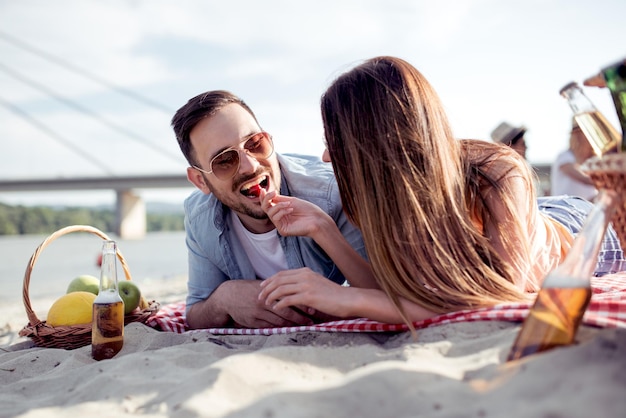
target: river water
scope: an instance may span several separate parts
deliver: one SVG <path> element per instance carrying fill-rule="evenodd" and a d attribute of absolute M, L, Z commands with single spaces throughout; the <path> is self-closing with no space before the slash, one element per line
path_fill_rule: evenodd
<path fill-rule="evenodd" d="M 99 277 L 100 269 L 97 263 L 97 258 L 101 251 L 102 239 L 90 233 L 78 232 L 64 235 L 50 242 L 41 252 L 34 262 L 30 278 L 28 293 L 31 298 L 42 297 L 50 297 L 65 293 L 68 283 L 74 278 L 82 274 L 89 274 Z M 148 233 L 142 240 L 125 240 L 109 235 L 118 242 L 118 248 L 127 262 L 132 279 L 140 285 L 155 280 L 161 281 L 170 277 L 187 276 L 187 254 L 184 231 Z M 34 252 L 47 237 L 47 235 L 28 235 L 24 236 L 0 236 L 0 303 L 22 299 L 25 271 Z M 118 262 L 118 279 L 125 279 L 124 271 Z"/>

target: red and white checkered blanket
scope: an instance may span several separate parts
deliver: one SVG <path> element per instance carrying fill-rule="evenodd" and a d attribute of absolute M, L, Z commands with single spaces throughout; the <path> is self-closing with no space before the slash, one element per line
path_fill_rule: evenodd
<path fill-rule="evenodd" d="M 592 278 L 592 299 L 583 318 L 583 324 L 611 328 L 626 328 L 626 272 L 619 273 L 596 278 Z M 307 326 L 253 329 L 241 328 L 212 328 L 205 330 L 214 334 L 261 335 L 283 334 L 304 331 L 349 332 L 400 332 L 408 330 L 408 326 L 404 324 L 388 324 L 362 318 L 358 319 L 334 321 Z M 498 304 L 494 307 L 460 311 L 436 316 L 413 324 L 416 329 L 450 323 L 489 320 L 500 320 L 516 322 L 522 322 L 528 313 L 531 303 Z M 158 330 L 180 333 L 188 331 L 185 320 L 185 302 L 179 302 L 162 306 L 160 310 L 145 323 Z"/>

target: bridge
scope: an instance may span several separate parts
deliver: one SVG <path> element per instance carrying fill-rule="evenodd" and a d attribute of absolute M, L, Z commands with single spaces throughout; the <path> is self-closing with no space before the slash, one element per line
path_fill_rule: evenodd
<path fill-rule="evenodd" d="M 169 174 L 167 175 L 133 176 L 67 178 L 16 180 L 0 180 L 0 192 L 24 192 L 60 190 L 116 190 L 116 228 L 115 233 L 122 238 L 129 239 L 142 239 L 146 232 L 146 211 L 144 203 L 133 189 L 158 188 L 183 188 L 192 186 L 185 174 Z M 539 179 L 537 195 L 541 196 L 549 192 L 550 184 L 550 164 L 545 164 L 532 165 Z"/>
<path fill-rule="evenodd" d="M 96 177 L 39 179 L 11 180 L 0 180 L 0 192 L 23 192 L 65 190 L 116 190 L 116 203 L 115 207 L 116 219 L 115 233 L 120 237 L 126 239 L 139 239 L 144 237 L 146 232 L 146 211 L 145 204 L 140 197 L 135 193 L 135 189 L 158 188 L 176 188 L 193 187 L 184 174 L 170 174 L 166 175 L 134 176 Z"/>
<path fill-rule="evenodd" d="M 58 70 L 71 73 L 98 85 L 96 91 L 112 100 L 114 95 L 125 101 L 115 101 L 119 107 L 118 112 L 112 112 L 107 106 L 102 110 L 94 109 L 64 93 L 60 86 L 53 88 L 55 83 L 43 83 L 36 77 L 28 75 L 25 68 L 13 68 L 6 62 L 0 63 L 0 73 L 15 80 L 17 85 L 23 84 L 30 90 L 38 91 L 43 98 L 18 101 L 7 101 L 0 97 L 0 106 L 5 108 L 47 139 L 72 152 L 75 157 L 89 162 L 92 167 L 99 168 L 104 174 L 100 177 L 61 177 L 14 180 L 0 180 L 0 192 L 24 192 L 74 190 L 114 190 L 116 194 L 116 222 L 115 231 L 121 238 L 136 239 L 142 238 L 146 231 L 146 206 L 135 190 L 150 188 L 176 188 L 193 187 L 188 181 L 184 172 L 180 174 L 137 176 L 122 175 L 108 164 L 116 159 L 92 151 L 82 137 L 72 138 L 72 131 L 66 120 L 76 121 L 78 117 L 94 122 L 98 125 L 88 137 L 92 139 L 91 145 L 107 143 L 110 132 L 144 146 L 143 162 L 155 160 L 156 167 L 147 167 L 148 172 L 154 172 L 165 167 L 159 158 L 165 157 L 175 162 L 178 169 L 182 169 L 183 158 L 174 141 L 168 141 L 167 146 L 163 146 L 154 138 L 171 136 L 171 131 L 167 127 L 167 133 L 140 134 L 128 128 L 125 111 L 129 109 L 145 111 L 145 106 L 158 111 L 159 115 L 152 115 L 153 120 L 169 119 L 174 110 L 136 92 L 120 86 L 43 49 L 25 42 L 0 30 L 0 40 L 29 55 L 33 55 L 43 63 L 52 65 Z M 539 195 L 545 194 L 549 189 L 550 164 L 539 164 L 534 167 L 540 179 Z M 71 111 L 71 119 L 63 119 L 65 123 L 57 121 L 56 113 L 58 105 Z M 45 118 L 48 114 L 41 103 L 48 103 L 49 109 L 55 109 L 54 118 Z M 22 136 L 35 138 L 34 133 L 29 130 Z M 121 119 L 110 118 L 114 113 L 125 116 Z M 4 157 L 16 159 L 11 153 L 5 152 Z M 74 160 L 64 159 L 64 163 L 71 166 Z M 133 100 L 133 105 L 129 108 L 125 100 Z M 108 133 L 97 136 L 104 127 Z M 15 133 L 11 130 L 11 136 L 15 138 Z M 89 91 L 88 95 L 97 94 Z"/>

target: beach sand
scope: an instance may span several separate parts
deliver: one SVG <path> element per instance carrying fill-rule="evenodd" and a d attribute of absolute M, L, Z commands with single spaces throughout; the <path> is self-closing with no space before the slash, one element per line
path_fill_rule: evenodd
<path fill-rule="evenodd" d="M 389 333 L 299 332 L 267 336 L 212 335 L 203 330 L 178 334 L 158 331 L 139 323 L 128 324 L 122 351 L 114 359 L 97 362 L 90 357 L 90 346 L 69 350 L 33 347 L 30 340 L 16 337 L 16 333 L 27 321 L 22 304 L 1 307 L 3 325 L 6 311 L 9 315 L 0 344 L 0 417 L 57 417 L 80 416 L 107 417 L 145 416 L 156 417 L 452 417 L 626 417 L 626 329 L 602 329 L 583 326 L 579 332 L 577 345 L 557 349 L 512 363 L 504 361 L 521 324 L 502 321 L 478 321 L 435 326 L 418 331 L 416 340 L 409 332 Z M 184 299 L 184 279 L 174 286 L 171 281 L 150 285 L 151 297 L 166 303 Z"/>

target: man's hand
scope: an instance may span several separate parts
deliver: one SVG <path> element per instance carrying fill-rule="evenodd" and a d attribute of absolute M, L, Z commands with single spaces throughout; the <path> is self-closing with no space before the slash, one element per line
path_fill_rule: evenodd
<path fill-rule="evenodd" d="M 279 327 L 305 325 L 313 325 L 313 320 L 302 313 L 290 308 L 272 309 L 259 299 L 261 280 L 229 280 L 220 285 L 206 301 L 194 304 L 188 315 L 187 322 L 191 328 L 203 328 L 227 326 L 232 326 L 234 322 L 238 327 L 253 328 Z M 224 318 L 229 318 L 233 321 L 229 323 Z"/>
<path fill-rule="evenodd" d="M 588 78 L 584 80 L 583 85 L 587 86 L 596 87 L 606 87 L 606 82 L 602 73 L 599 73 L 595 75 Z"/>

